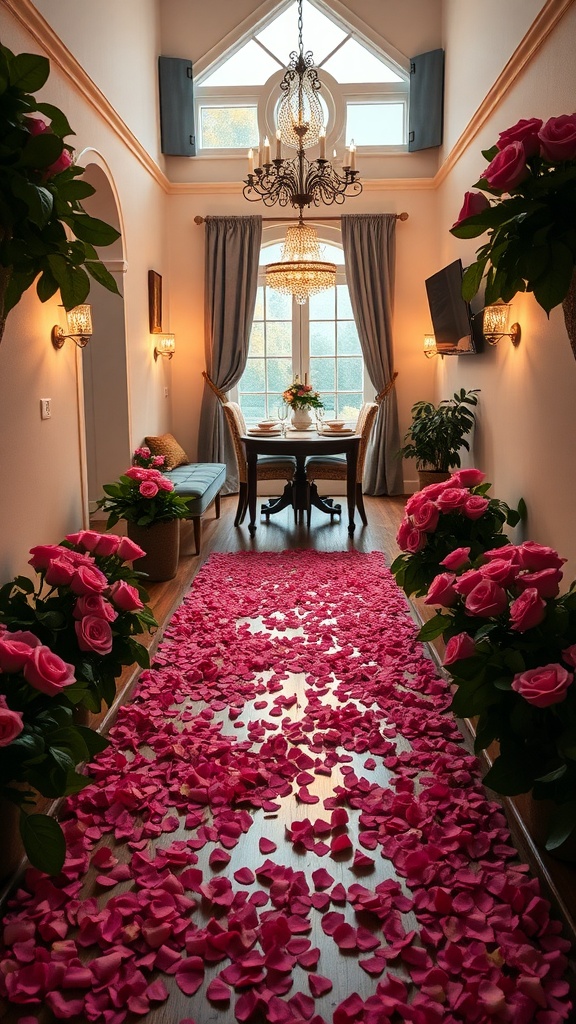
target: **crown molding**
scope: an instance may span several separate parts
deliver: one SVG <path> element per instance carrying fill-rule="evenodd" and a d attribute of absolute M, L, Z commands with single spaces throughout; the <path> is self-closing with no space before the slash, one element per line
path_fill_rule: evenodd
<path fill-rule="evenodd" d="M 453 147 L 433 179 L 435 188 L 439 187 L 451 172 L 463 154 L 502 101 L 505 95 L 512 87 L 550 34 L 575 0 L 547 0 L 527 32 Z"/>
<path fill-rule="evenodd" d="M 115 133 L 162 189 L 166 194 L 169 190 L 169 181 L 165 174 L 131 131 L 106 97 L 84 70 L 80 64 L 30 0 L 2 0 L 2 4 L 24 28 L 59 69 L 67 79 L 69 84 L 80 94 Z"/>

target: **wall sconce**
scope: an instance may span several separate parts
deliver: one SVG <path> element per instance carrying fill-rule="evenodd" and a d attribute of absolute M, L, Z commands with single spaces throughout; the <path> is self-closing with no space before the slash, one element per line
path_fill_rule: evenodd
<path fill-rule="evenodd" d="M 175 350 L 175 335 L 168 333 L 154 334 L 156 345 L 154 349 L 154 358 L 156 362 L 160 355 L 172 360 Z"/>
<path fill-rule="evenodd" d="M 483 335 L 486 341 L 491 345 L 497 345 L 500 339 L 505 336 L 510 338 L 514 347 L 519 345 L 521 338 L 521 326 L 517 323 L 512 324 L 509 330 L 506 329 L 510 307 L 509 304 L 501 303 L 485 307 L 483 313 Z"/>
<path fill-rule="evenodd" d="M 439 354 L 437 348 L 436 344 L 436 340 L 434 334 L 424 334 L 424 342 L 423 346 L 424 354 L 427 358 L 431 358 Z"/>
<path fill-rule="evenodd" d="M 83 348 L 87 345 L 93 332 L 91 312 L 91 305 L 87 304 L 79 305 L 66 312 L 67 334 L 62 327 L 55 325 L 52 330 L 51 337 L 53 346 L 58 350 L 62 348 L 66 339 L 69 338 L 74 341 L 78 347 Z"/>

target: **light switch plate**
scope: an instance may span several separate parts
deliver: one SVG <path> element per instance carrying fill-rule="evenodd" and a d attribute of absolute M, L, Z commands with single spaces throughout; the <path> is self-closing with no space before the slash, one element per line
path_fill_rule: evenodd
<path fill-rule="evenodd" d="M 51 408 L 51 398 L 40 398 L 41 412 L 41 419 L 45 420 L 51 418 L 52 413 Z"/>

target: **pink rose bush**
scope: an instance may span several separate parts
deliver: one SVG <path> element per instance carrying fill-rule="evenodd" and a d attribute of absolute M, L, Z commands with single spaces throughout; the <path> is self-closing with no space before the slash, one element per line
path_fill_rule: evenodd
<path fill-rule="evenodd" d="M 91 781 L 76 772 L 76 765 L 91 760 L 95 753 L 104 749 L 109 742 L 89 729 L 74 724 L 71 705 L 65 694 L 75 685 L 75 669 L 29 631 L 9 631 L 3 624 L 0 628 L 0 794 L 20 807 L 20 829 L 26 852 L 32 865 L 51 874 L 59 873 L 63 865 L 66 846 L 62 830 L 55 818 L 34 812 L 38 794 L 51 799 L 78 792 Z"/>
<path fill-rule="evenodd" d="M 161 472 L 159 466 L 164 465 L 165 456 L 152 456 L 149 448 L 141 447 L 136 449 L 133 455 L 133 465 L 128 468 L 117 482 L 103 486 L 106 496 L 97 502 L 98 507 L 108 513 L 107 528 L 112 528 L 121 518 L 143 527 L 179 518 L 186 518 L 189 513 L 188 501 L 174 493 L 174 483 Z"/>
<path fill-rule="evenodd" d="M 484 482 L 484 474 L 475 467 L 455 471 L 448 480 L 429 485 L 410 497 L 406 503 L 405 514 L 396 538 L 402 552 L 391 566 L 397 582 L 408 594 L 425 595 L 441 565 L 453 571 L 462 566 L 468 566 L 485 550 L 509 543 L 502 531 L 505 524 L 515 526 L 524 513 L 524 502 L 515 511 L 503 502 L 487 496 L 491 485 Z"/>
<path fill-rule="evenodd" d="M 473 238 L 488 232 L 488 240 L 477 250 L 476 261 L 464 272 L 463 297 L 470 301 L 486 278 L 484 305 L 490 305 L 500 300 L 508 303 L 518 291 L 532 291 L 537 302 L 548 313 L 566 298 L 576 261 L 576 244 L 572 227 L 576 214 L 576 113 L 550 117 L 545 123 L 539 118 L 523 119 L 501 132 L 495 145 L 483 153 L 489 164 L 474 187 L 480 191 L 466 192 L 463 206 L 451 231 L 458 238 Z"/>
<path fill-rule="evenodd" d="M 147 596 L 140 583 L 140 573 L 127 563 L 142 557 L 143 550 L 128 538 L 86 530 L 69 535 L 59 545 L 38 545 L 31 550 L 30 563 L 40 578 L 38 586 L 24 577 L 18 577 L 0 589 L 0 621 L 7 629 L 0 642 L 0 670 L 21 671 L 29 683 L 51 697 L 64 691 L 69 707 L 79 703 L 98 714 L 103 702 L 110 706 L 116 694 L 116 680 L 125 665 L 138 664 L 148 668 L 148 650 L 135 638 L 157 623 L 146 604 Z M 26 645 L 38 647 L 30 659 Z M 68 667 L 68 674 L 59 668 L 64 662 Z"/>
<path fill-rule="evenodd" d="M 451 710 L 459 717 L 477 717 L 475 748 L 479 750 L 498 740 L 500 751 L 484 780 L 487 786 L 506 796 L 531 791 L 536 799 L 551 799 L 557 806 L 546 848 L 555 849 L 576 827 L 576 580 L 565 594 L 560 595 L 564 559 L 551 547 L 528 542 L 489 548 L 472 559 L 469 549 L 458 548 L 438 563 L 439 572 L 431 583 L 424 603 L 437 607 L 437 614 L 420 629 L 420 638 L 427 641 L 442 634 L 446 642 L 444 664 L 455 685 Z"/>

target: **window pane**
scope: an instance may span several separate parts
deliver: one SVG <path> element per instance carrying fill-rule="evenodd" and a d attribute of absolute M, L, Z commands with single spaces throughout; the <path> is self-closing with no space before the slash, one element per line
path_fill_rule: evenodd
<path fill-rule="evenodd" d="M 249 351 L 251 356 L 264 356 L 265 352 L 264 337 L 264 325 L 261 321 L 260 323 L 253 323 L 249 345 Z"/>
<path fill-rule="evenodd" d="M 267 356 L 275 356 L 286 355 L 291 357 L 292 345 L 292 332 L 291 323 L 285 322 L 268 322 L 266 334 L 267 342 Z"/>
<path fill-rule="evenodd" d="M 282 320 L 291 321 L 292 307 L 292 300 L 291 296 L 282 294 L 271 289 L 268 289 L 266 299 L 266 318 L 269 320 Z"/>
<path fill-rule="evenodd" d="M 258 45 L 254 40 L 250 40 L 239 50 L 234 54 L 230 56 L 208 77 L 200 81 L 202 86 L 218 87 L 223 86 L 263 85 L 272 74 L 280 69 L 281 63 L 277 62 Z"/>
<path fill-rule="evenodd" d="M 355 425 L 357 420 L 360 409 L 363 402 L 361 396 L 355 394 L 339 393 L 338 398 L 338 416 L 339 416 L 351 422 L 351 425 Z"/>
<path fill-rule="evenodd" d="M 335 325 L 333 321 L 331 322 L 310 322 L 310 356 L 329 355 L 335 354 Z"/>
<path fill-rule="evenodd" d="M 309 302 L 309 315 L 310 321 L 321 319 L 334 319 L 335 313 L 335 289 L 330 288 L 310 297 Z"/>
<path fill-rule="evenodd" d="M 335 418 L 336 414 L 336 399 L 334 393 L 322 393 L 321 397 L 324 407 L 324 411 L 325 419 Z"/>
<path fill-rule="evenodd" d="M 342 83 L 372 83 L 403 82 L 402 78 L 388 67 L 387 65 L 354 39 L 348 39 L 332 57 L 325 63 L 324 68 L 338 81 Z"/>
<path fill-rule="evenodd" d="M 362 360 L 358 358 L 343 358 L 338 360 L 338 391 L 355 391 L 362 392 L 363 384 Z"/>
<path fill-rule="evenodd" d="M 240 405 L 245 418 L 249 422 L 259 421 L 267 417 L 267 413 L 265 396 L 262 394 L 254 395 L 240 395 Z"/>
<path fill-rule="evenodd" d="M 354 319 L 350 299 L 348 284 L 337 285 L 337 315 L 339 319 Z"/>
<path fill-rule="evenodd" d="M 356 326 L 354 321 L 337 321 L 338 355 L 361 355 L 361 350 L 359 338 Z"/>
<path fill-rule="evenodd" d="M 306 2 L 303 7 L 303 41 L 304 51 L 313 50 L 315 62 L 319 63 L 345 36 L 345 32 L 315 7 Z M 290 52 L 297 48 L 297 4 L 293 4 L 255 36 L 286 66 Z"/>
<path fill-rule="evenodd" d="M 249 358 L 243 375 L 241 381 L 241 391 L 245 393 L 250 392 L 264 391 L 265 387 L 265 363 L 264 359 L 255 359 Z"/>
<path fill-rule="evenodd" d="M 238 148 L 245 149 L 258 146 L 258 134 L 257 107 L 212 107 L 202 106 L 200 109 L 201 149 L 222 148 Z"/>
<path fill-rule="evenodd" d="M 354 139 L 356 146 L 400 145 L 404 143 L 404 103 L 347 103 L 346 139 Z"/>
<path fill-rule="evenodd" d="M 292 380 L 292 361 L 291 356 L 285 359 L 277 358 L 269 359 L 267 364 L 268 368 L 268 391 L 273 394 L 273 399 L 277 401 L 281 393 L 288 387 Z"/>
<path fill-rule="evenodd" d="M 310 358 L 310 382 L 314 388 L 320 392 L 321 401 L 324 401 L 324 395 L 335 390 L 336 378 L 336 364 L 334 359 L 326 359 Z"/>

